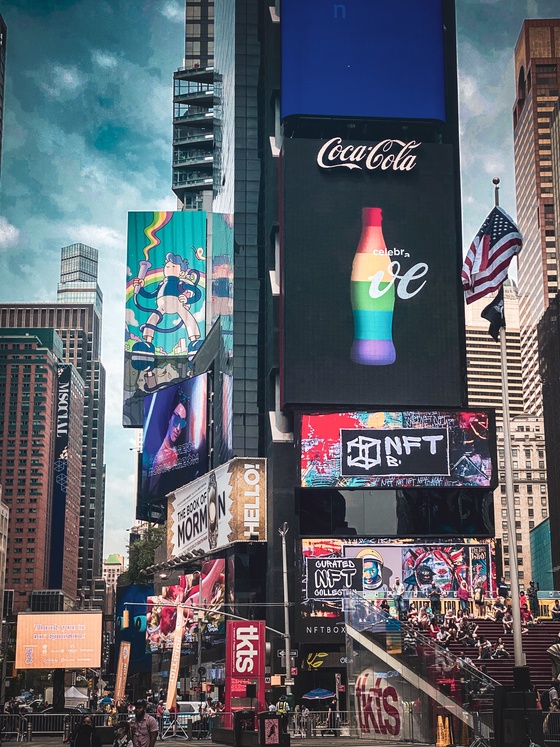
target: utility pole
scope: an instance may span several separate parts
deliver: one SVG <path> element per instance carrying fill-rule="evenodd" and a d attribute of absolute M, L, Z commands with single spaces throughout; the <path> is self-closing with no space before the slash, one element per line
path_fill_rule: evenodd
<path fill-rule="evenodd" d="M 283 581 L 284 613 L 284 627 L 285 649 L 284 663 L 285 665 L 285 677 L 286 695 L 291 696 L 292 692 L 291 687 L 292 680 L 291 673 L 291 641 L 289 625 L 289 607 L 288 584 L 287 556 L 286 545 L 286 536 L 289 530 L 288 522 L 284 522 L 278 531 L 282 538 L 282 559 Z"/>

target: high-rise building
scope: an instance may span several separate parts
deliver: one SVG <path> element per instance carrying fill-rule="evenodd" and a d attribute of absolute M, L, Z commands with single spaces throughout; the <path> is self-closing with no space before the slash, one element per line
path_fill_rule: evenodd
<path fill-rule="evenodd" d="M 103 578 L 106 582 L 107 590 L 116 588 L 118 576 L 124 572 L 125 568 L 125 561 L 124 556 L 117 554 L 113 554 L 108 556 L 103 562 Z"/>
<path fill-rule="evenodd" d="M 531 555 L 529 537 L 530 531 L 546 518 L 547 505 L 542 503 L 546 496 L 542 489 L 545 484 L 544 426 L 542 418 L 524 415 L 521 364 L 519 312 L 519 299 L 516 287 L 509 280 L 504 286 L 508 384 L 512 439 L 512 450 L 517 555 L 520 585 L 527 586 L 532 577 Z M 488 321 L 480 316 L 481 311 L 491 300 L 487 297 L 468 305 L 466 311 L 467 373 L 470 407 L 495 407 L 497 418 L 497 441 L 499 460 L 499 499 L 495 496 L 494 505 L 496 535 L 502 542 L 502 559 L 506 580 L 510 579 L 510 545 L 508 538 L 505 475 L 505 456 L 502 419 L 502 382 L 500 345 L 491 338 L 488 332 Z"/>
<path fill-rule="evenodd" d="M 103 544 L 104 506 L 104 475 L 103 458 L 104 432 L 105 370 L 100 360 L 101 338 L 101 292 L 96 283 L 97 251 L 82 244 L 75 244 L 63 249 L 61 269 L 61 281 L 58 286 L 58 298 L 65 303 L 43 304 L 0 304 L 0 328 L 39 327 L 55 328 L 63 341 L 63 360 L 74 365 L 84 382 L 84 403 L 79 545 L 78 558 L 78 590 L 82 591 L 87 599 L 93 588 L 94 579 L 101 577 Z M 65 302 L 71 296 L 72 303 Z"/>
<path fill-rule="evenodd" d="M 2 140 L 3 126 L 4 104 L 5 78 L 6 56 L 7 34 L 7 26 L 1 14 L 0 15 L 0 170 L 1 172 L 2 154 Z"/>
<path fill-rule="evenodd" d="M 14 611 L 28 609 L 30 591 L 54 587 L 71 596 L 75 596 L 78 573 L 78 555 L 82 454 L 82 431 L 84 388 L 83 380 L 73 366 L 61 365 L 63 348 L 61 339 L 53 328 L 30 328 L 10 329 L 4 326 L 0 336 L 0 475 L 5 502 L 10 509 L 6 572 L 6 587 L 14 591 Z M 58 454 L 62 446 L 65 454 Z"/>
<path fill-rule="evenodd" d="M 182 67 L 174 73 L 173 116 L 173 176 L 172 187 L 181 207 L 197 210 L 210 209 L 213 183 L 214 111 L 219 102 L 215 100 L 214 51 L 214 0 L 186 0 L 185 53 Z"/>
<path fill-rule="evenodd" d="M 519 274 L 521 337 L 525 412 L 542 414 L 542 397 L 538 358 L 537 325 L 552 298 L 556 295 L 558 288 L 558 277 L 552 170 L 550 118 L 559 97 L 560 83 L 560 19 L 525 20 L 515 48 L 515 68 L 517 92 L 513 112 L 517 218 L 524 240 L 523 252 L 519 255 Z"/>

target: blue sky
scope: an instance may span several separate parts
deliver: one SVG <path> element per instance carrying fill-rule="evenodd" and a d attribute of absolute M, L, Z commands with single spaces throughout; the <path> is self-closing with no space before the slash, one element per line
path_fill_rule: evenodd
<path fill-rule="evenodd" d="M 134 431 L 123 430 L 120 423 L 127 211 L 174 209 L 176 204 L 171 188 L 172 72 L 182 65 L 184 42 L 184 0 L 2 0 L 1 11 L 8 26 L 8 50 L 3 159 L 0 186 L 0 272 L 3 302 L 43 302 L 55 300 L 61 246 L 82 241 L 100 250 L 100 285 L 104 293 L 103 360 L 107 370 L 106 436 L 105 450 L 107 469 L 105 553 L 123 552 L 134 515 Z M 508 212 L 515 215 L 511 115 L 514 96 L 513 48 L 524 18 L 560 17 L 557 0 L 457 0 L 464 241 L 467 246 L 493 204 L 492 176 L 502 179 L 501 203 Z"/>

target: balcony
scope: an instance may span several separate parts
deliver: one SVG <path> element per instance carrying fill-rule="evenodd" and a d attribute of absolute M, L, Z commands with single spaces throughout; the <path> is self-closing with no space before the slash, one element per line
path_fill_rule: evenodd
<path fill-rule="evenodd" d="M 205 83 L 212 83 L 214 79 L 214 68 L 212 67 L 204 68 L 197 67 L 193 68 L 180 68 L 175 71 L 174 76 L 174 81 L 181 80 Z"/>
<path fill-rule="evenodd" d="M 205 131 L 200 131 L 196 133 L 192 133 L 186 134 L 178 128 L 173 135 L 173 145 L 179 145 L 191 143 L 198 143 L 207 142 L 213 145 L 213 140 L 214 138 L 213 133 L 209 133 Z"/>
<path fill-rule="evenodd" d="M 190 112 L 190 111 L 178 116 L 174 115 L 173 121 L 173 125 L 178 125 L 187 123 L 192 124 L 212 124 L 214 115 L 213 108 L 197 112 Z"/>
<path fill-rule="evenodd" d="M 173 176 L 173 189 L 180 188 L 190 189 L 211 188 L 213 184 L 213 178 L 211 174 L 200 172 L 188 173 L 190 172 L 176 172 Z"/>
<path fill-rule="evenodd" d="M 183 153 L 179 152 L 174 154 L 173 163 L 173 167 L 180 167 L 197 165 L 204 166 L 213 166 L 213 155 L 207 151 L 199 151 L 197 152 Z"/>

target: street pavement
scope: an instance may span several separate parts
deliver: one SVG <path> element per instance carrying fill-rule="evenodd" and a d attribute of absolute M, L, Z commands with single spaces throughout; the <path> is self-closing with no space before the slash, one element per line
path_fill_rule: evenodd
<path fill-rule="evenodd" d="M 329 736 L 322 737 L 302 738 L 298 737 L 292 738 L 291 743 L 292 747 L 331 747 L 396 747 L 399 743 L 391 740 L 387 743 L 380 741 L 370 739 L 345 736 L 337 737 Z M 62 737 L 59 736 L 55 737 L 40 737 L 32 739 L 33 747 L 64 747 Z M 182 739 L 166 739 L 156 743 L 156 747 L 184 747 L 188 740 Z M 191 740 L 201 746 L 213 744 L 208 740 Z M 14 747 L 18 744 L 12 740 Z"/>

